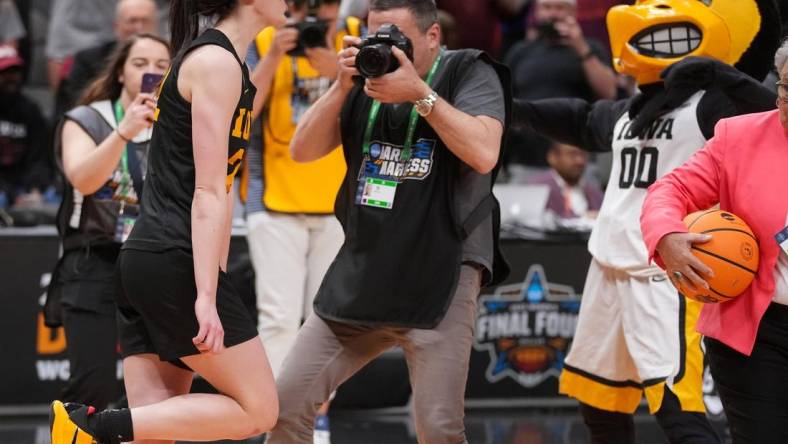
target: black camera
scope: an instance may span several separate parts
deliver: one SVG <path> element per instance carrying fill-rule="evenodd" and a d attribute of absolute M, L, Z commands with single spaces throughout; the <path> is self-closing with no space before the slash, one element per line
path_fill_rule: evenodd
<path fill-rule="evenodd" d="M 399 29 L 396 25 L 390 24 L 384 24 L 375 35 L 365 38 L 358 47 L 360 50 L 356 57 L 356 68 L 363 78 L 376 78 L 392 72 L 398 69 L 400 65 L 398 60 L 393 53 L 391 48 L 395 46 L 404 52 L 411 61 L 413 61 L 413 47 L 412 43 Z"/>
<path fill-rule="evenodd" d="M 560 40 L 561 36 L 555 26 L 555 21 L 543 21 L 536 24 L 537 35 L 541 38 L 545 40 L 551 41 L 555 41 Z"/>
<path fill-rule="evenodd" d="M 328 32 L 329 27 L 328 22 L 320 19 L 315 16 L 310 14 L 303 21 L 287 25 L 289 27 L 296 29 L 299 34 L 296 47 L 287 53 L 291 56 L 305 56 L 305 49 L 310 48 L 327 47 L 326 37 Z"/>

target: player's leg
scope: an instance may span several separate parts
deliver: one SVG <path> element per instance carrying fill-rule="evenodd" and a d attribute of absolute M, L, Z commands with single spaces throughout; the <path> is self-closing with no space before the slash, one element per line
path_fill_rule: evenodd
<path fill-rule="evenodd" d="M 293 345 L 301 323 L 304 304 L 303 297 L 307 273 L 306 261 L 309 244 L 309 234 L 307 228 L 298 216 L 264 212 L 251 215 L 248 222 L 249 231 L 248 236 L 250 255 L 255 271 L 258 318 L 258 330 L 267 352 L 275 376 L 278 374 L 283 361 Z"/>
<path fill-rule="evenodd" d="M 155 354 L 140 354 L 125 358 L 123 362 L 126 390 L 130 409 L 154 404 L 173 397 L 189 393 L 193 378 L 193 372 L 189 370 L 179 367 L 175 364 L 161 361 Z M 149 440 L 135 440 L 134 444 L 165 444 L 172 443 L 175 441 Z"/>
<path fill-rule="evenodd" d="M 578 400 L 581 404 L 580 410 L 594 443 L 626 444 L 635 442 L 631 417 L 642 399 L 642 389 L 624 337 L 622 322 L 622 314 L 625 301 L 617 284 L 622 278 L 620 273 L 604 267 L 594 260 L 589 269 L 584 289 L 575 337 L 560 378 L 559 391 Z"/>
<path fill-rule="evenodd" d="M 679 295 L 663 273 L 649 277 L 634 277 L 629 280 L 630 297 L 624 323 L 627 341 L 640 377 L 644 382 L 646 396 L 651 413 L 655 414 L 662 429 L 669 441 L 674 444 L 718 444 L 720 440 L 706 417 L 702 391 L 703 353 L 700 344 L 700 337 L 694 330 L 700 307 L 696 303 L 688 304 L 683 296 Z"/>
<path fill-rule="evenodd" d="M 788 386 L 785 382 L 788 378 L 788 307 L 772 303 L 761 321 L 755 345 L 749 357 L 712 338 L 705 339 L 710 367 L 725 410 L 734 444 L 774 444 L 788 442 Z"/>
<path fill-rule="evenodd" d="M 405 334 L 402 343 L 408 365 L 413 393 L 414 421 L 419 444 L 457 444 L 466 442 L 464 420 L 464 397 L 471 349 L 474 337 L 477 302 L 481 280 L 481 271 L 476 267 L 462 265 L 458 285 L 452 301 L 443 319 L 436 328 L 429 330 L 413 329 Z"/>
<path fill-rule="evenodd" d="M 395 344 L 394 339 L 382 330 L 352 326 L 347 324 L 327 323 L 318 316 L 312 315 L 304 324 L 299 332 L 295 345 L 285 360 L 277 382 L 280 404 L 279 418 L 276 426 L 267 437 L 266 444 L 312 444 L 313 432 L 315 415 L 319 406 L 326 402 L 335 389 L 373 359 Z"/>

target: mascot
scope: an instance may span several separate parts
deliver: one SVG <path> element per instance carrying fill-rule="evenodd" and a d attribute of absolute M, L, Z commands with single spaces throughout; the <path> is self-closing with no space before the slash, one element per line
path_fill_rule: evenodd
<path fill-rule="evenodd" d="M 558 99 L 516 103 L 516 123 L 554 139 L 593 151 L 613 151 L 613 165 L 603 204 L 588 246 L 593 258 L 586 281 L 575 339 L 560 379 L 560 392 L 577 399 L 594 443 L 635 444 L 633 414 L 644 396 L 670 443 L 720 443 L 706 418 L 702 394 L 703 358 L 700 335 L 694 331 L 701 305 L 678 294 L 663 271 L 649 262 L 639 225 L 640 210 L 649 185 L 682 164 L 712 136 L 715 125 L 721 118 L 773 109 L 776 98 L 774 91 L 759 84 L 769 71 L 780 39 L 779 12 L 773 0 L 638 0 L 634 5 L 613 7 L 607 16 L 615 69 L 636 79 L 640 93 L 627 100 L 588 102 L 575 99 Z"/>

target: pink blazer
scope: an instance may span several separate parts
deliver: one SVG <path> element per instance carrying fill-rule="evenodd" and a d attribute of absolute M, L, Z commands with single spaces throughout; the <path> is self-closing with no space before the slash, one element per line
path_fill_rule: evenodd
<path fill-rule="evenodd" d="M 788 134 L 780 123 L 779 112 L 775 111 L 740 116 L 722 120 L 716 125 L 714 137 L 686 163 L 651 186 L 644 204 L 641 217 L 641 228 L 651 258 L 662 266 L 655 250 L 660 239 L 667 234 L 688 231 L 682 221 L 688 213 L 711 207 L 719 202 L 722 209 L 733 213 L 745 220 L 755 233 L 760 247 L 760 265 L 754 281 L 744 294 L 726 303 L 704 305 L 696 330 L 705 335 L 716 339 L 744 354 L 750 355 L 756 339 L 759 323 L 773 297 L 775 288 L 774 273 L 777 259 L 781 251 L 774 236 L 784 228 L 788 211 Z"/>

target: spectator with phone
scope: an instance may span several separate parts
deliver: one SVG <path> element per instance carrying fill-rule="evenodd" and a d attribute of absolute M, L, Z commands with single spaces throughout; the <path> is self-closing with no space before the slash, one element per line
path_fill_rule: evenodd
<path fill-rule="evenodd" d="M 616 77 L 612 69 L 609 54 L 599 42 L 585 37 L 576 17 L 576 0 L 536 0 L 533 12 L 534 24 L 528 29 L 525 40 L 513 45 L 503 62 L 511 68 L 515 99 L 534 100 L 552 98 L 580 98 L 592 103 L 599 99 L 614 99 L 616 95 Z M 510 135 L 507 165 L 509 173 L 516 179 L 523 179 L 535 169 L 548 169 L 547 154 L 551 144 L 549 140 L 530 131 L 513 131 Z"/>
<path fill-rule="evenodd" d="M 292 346 L 301 323 L 312 313 L 312 302 L 325 273 L 338 251 L 344 239 L 342 228 L 333 214 L 334 201 L 346 169 L 341 147 L 337 147 L 324 158 L 309 164 L 295 163 L 290 154 L 290 144 L 297 125 L 304 114 L 329 88 L 336 79 L 339 70 L 337 53 L 341 50 L 344 36 L 360 36 L 362 21 L 352 16 L 339 22 L 339 0 L 301 0 L 290 3 L 291 23 L 279 29 L 268 27 L 257 36 L 256 47 L 260 60 L 251 77 L 259 91 L 255 98 L 255 113 L 261 113 L 261 135 L 253 134 L 241 193 L 246 203 L 249 247 L 255 272 L 259 330 L 275 376 Z M 326 405 L 316 419 L 315 443 L 328 443 L 329 431 Z"/>
<path fill-rule="evenodd" d="M 150 34 L 142 34 L 130 38 L 119 45 L 102 74 L 85 91 L 77 107 L 66 113 L 56 132 L 56 157 L 65 177 L 64 198 L 59 211 L 57 222 L 63 253 L 54 271 L 45 308 L 45 319 L 49 326 L 64 325 L 71 373 L 62 397 L 65 401 L 85 403 L 101 409 L 118 399 L 120 385 L 117 379 L 117 336 L 115 318 L 115 263 L 123 243 L 131 230 L 138 214 L 147 161 L 147 151 L 156 105 L 155 88 L 170 63 L 171 56 L 168 42 Z"/>

